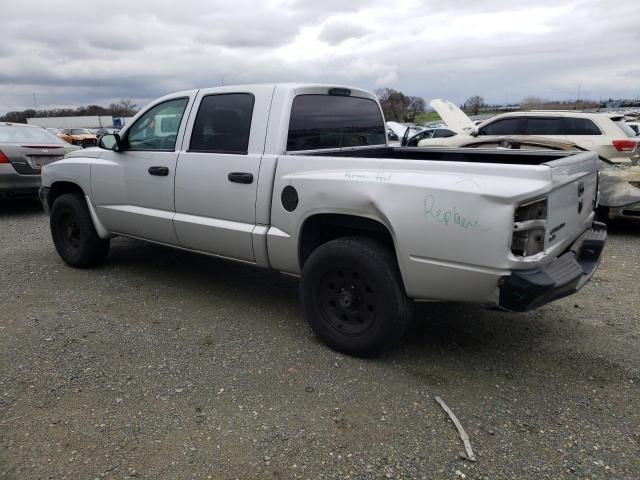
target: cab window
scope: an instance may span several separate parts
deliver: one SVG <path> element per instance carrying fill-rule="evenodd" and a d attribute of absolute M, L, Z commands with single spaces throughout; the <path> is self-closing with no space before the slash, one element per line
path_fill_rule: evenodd
<path fill-rule="evenodd" d="M 289 125 L 287 147 L 288 151 L 382 145 L 386 144 L 386 131 L 383 117 L 377 102 L 366 98 L 337 95 L 321 95 L 309 94 L 297 96 L 293 102 Z"/>
<path fill-rule="evenodd" d="M 173 151 L 176 145 L 177 135 L 188 102 L 188 98 L 180 98 L 167 101 L 153 107 L 139 118 L 132 126 L 128 133 L 128 150 L 150 150 Z"/>
<path fill-rule="evenodd" d="M 203 98 L 194 124 L 189 151 L 214 153 L 247 154 L 254 103 L 254 95 L 247 93 L 222 94 L 210 95 Z"/>

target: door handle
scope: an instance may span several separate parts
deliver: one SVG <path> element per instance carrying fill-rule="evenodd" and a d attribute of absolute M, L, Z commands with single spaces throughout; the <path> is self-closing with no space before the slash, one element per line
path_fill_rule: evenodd
<path fill-rule="evenodd" d="M 168 167 L 158 166 L 151 166 L 153 167 L 149 167 L 148 172 L 149 174 L 157 176 L 168 176 L 169 172 L 169 168 Z"/>
<path fill-rule="evenodd" d="M 253 183 L 253 174 L 244 172 L 232 172 L 228 174 L 228 180 L 231 182 L 243 184 L 249 184 Z"/>

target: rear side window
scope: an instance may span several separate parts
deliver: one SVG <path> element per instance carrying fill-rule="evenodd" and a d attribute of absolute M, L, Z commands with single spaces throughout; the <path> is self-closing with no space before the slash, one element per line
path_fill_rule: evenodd
<path fill-rule="evenodd" d="M 626 123 L 622 120 L 614 120 L 614 123 L 623 131 L 626 136 L 630 137 L 634 137 L 638 135 L 638 127 L 637 125 L 633 126 Z"/>
<path fill-rule="evenodd" d="M 450 130 L 446 129 L 436 129 L 434 133 L 433 138 L 446 138 L 451 137 L 456 135 L 456 133 Z"/>
<path fill-rule="evenodd" d="M 378 145 L 386 143 L 385 126 L 381 112 L 376 102 L 366 98 L 331 95 L 299 95 L 294 99 L 290 119 L 287 146 L 287 151 L 292 151 Z"/>
<path fill-rule="evenodd" d="M 562 125 L 561 129 L 563 134 L 568 135 L 603 135 L 600 130 L 592 120 L 584 118 L 572 118 L 566 117 L 561 120 Z"/>
<path fill-rule="evenodd" d="M 519 117 L 507 118 L 495 121 L 483 127 L 479 131 L 479 135 L 516 135 L 524 133 L 523 122 L 523 118 Z"/>
<path fill-rule="evenodd" d="M 561 135 L 560 128 L 560 119 L 551 117 L 543 118 L 545 117 L 528 117 L 526 120 L 525 134 L 530 135 Z"/>
<path fill-rule="evenodd" d="M 42 144 L 68 144 L 50 132 L 44 129 L 36 127 L 0 126 L 0 143 Z"/>
<path fill-rule="evenodd" d="M 196 117 L 191 138 L 189 151 L 216 153 L 247 154 L 248 150 L 250 130 L 254 103 L 254 96 L 248 93 L 210 95 L 203 98 Z"/>

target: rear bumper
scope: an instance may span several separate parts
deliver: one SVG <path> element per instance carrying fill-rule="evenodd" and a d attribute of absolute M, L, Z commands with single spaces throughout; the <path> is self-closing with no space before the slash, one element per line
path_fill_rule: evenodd
<path fill-rule="evenodd" d="M 566 252 L 544 267 L 531 270 L 517 271 L 508 276 L 501 279 L 499 306 L 512 311 L 525 311 L 533 309 L 557 299 L 573 294 L 583 287 L 590 279 L 599 265 L 602 253 L 607 237 L 607 232 L 605 224 L 598 222 L 594 222 L 592 228 L 584 233 Z"/>
<path fill-rule="evenodd" d="M 41 184 L 41 177 L 39 174 L 35 175 L 21 175 L 16 172 L 12 165 L 8 164 L 2 164 L 0 167 L 0 197 L 6 197 L 28 195 L 35 195 Z"/>

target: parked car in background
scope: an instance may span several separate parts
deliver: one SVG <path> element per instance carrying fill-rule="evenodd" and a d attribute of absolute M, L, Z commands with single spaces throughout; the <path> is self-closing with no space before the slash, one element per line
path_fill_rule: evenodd
<path fill-rule="evenodd" d="M 401 146 L 407 146 L 416 147 L 421 140 L 436 138 L 449 138 L 458 134 L 454 131 L 444 127 L 439 127 L 437 128 L 425 128 L 412 134 L 410 129 L 406 130 L 401 142 Z"/>
<path fill-rule="evenodd" d="M 403 124 L 398 122 L 392 121 L 386 121 L 387 132 L 391 132 L 399 139 L 394 141 L 399 145 L 401 141 L 404 137 L 406 133 L 411 136 L 425 129 L 427 127 L 409 124 Z"/>
<path fill-rule="evenodd" d="M 441 100 L 433 100 L 430 104 L 438 113 L 452 130 L 458 131 L 459 135 L 449 138 L 424 140 L 419 142 L 419 146 L 431 146 L 435 145 L 457 147 L 469 142 L 469 138 L 479 138 L 487 136 L 532 136 L 570 142 L 585 150 L 595 151 L 600 159 L 600 217 L 607 219 L 622 217 L 640 218 L 640 148 L 638 144 L 640 140 L 624 120 L 623 114 L 594 113 L 571 111 L 534 111 L 512 112 L 497 115 L 477 126 L 453 103 Z"/>
<path fill-rule="evenodd" d="M 96 146 L 98 142 L 98 137 L 85 128 L 73 128 L 64 130 L 64 133 L 70 137 L 72 145 L 77 145 L 83 147 Z"/>
<path fill-rule="evenodd" d="M 571 142 L 532 136 L 486 136 L 484 137 L 470 137 L 467 143 L 461 143 L 460 147 L 469 148 L 489 149 L 530 150 L 561 151 L 583 151 L 585 150 Z"/>
<path fill-rule="evenodd" d="M 62 139 L 68 143 L 72 144 L 72 137 L 64 132 L 63 130 L 57 128 L 53 128 L 49 127 L 51 128 L 46 128 L 46 130 Z"/>
<path fill-rule="evenodd" d="M 98 138 L 98 139 L 107 134 L 114 134 L 119 133 L 120 129 L 111 127 L 105 127 L 97 129 L 95 133 Z"/>
<path fill-rule="evenodd" d="M 636 121 L 633 121 L 625 123 L 636 133 L 636 136 L 640 135 L 640 122 Z"/>
<path fill-rule="evenodd" d="M 43 166 L 62 159 L 64 155 L 80 148 L 69 144 L 51 132 L 38 126 L 0 122 L 0 197 L 8 197 L 26 195 L 35 195 L 41 184 L 40 172 Z"/>

